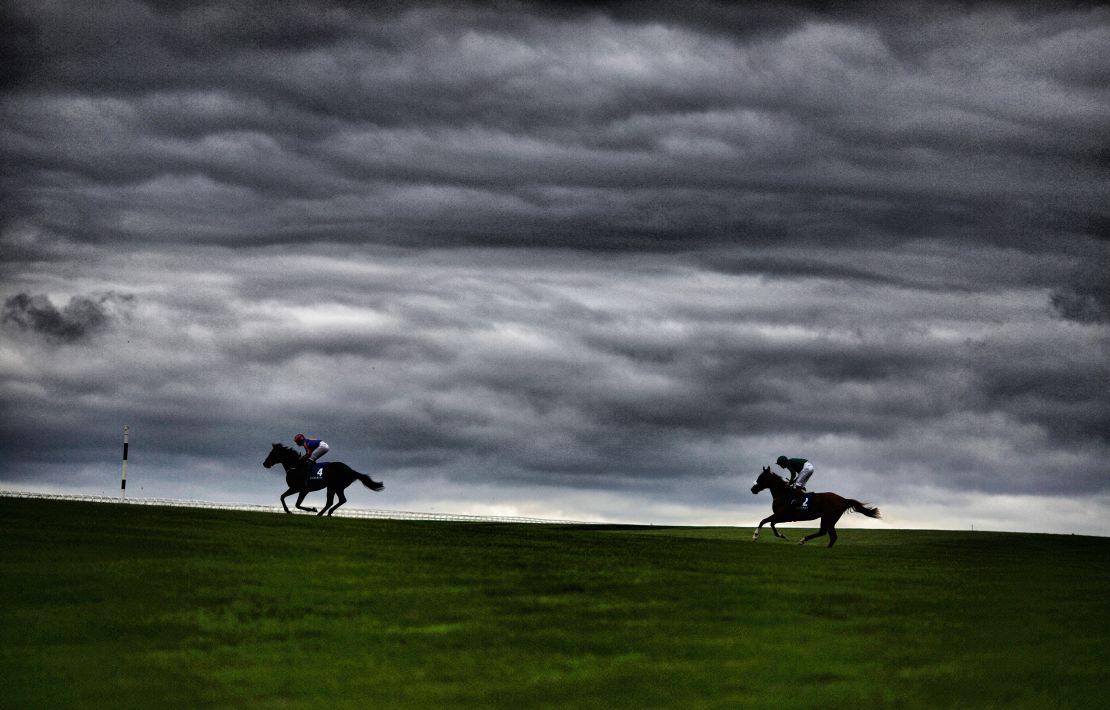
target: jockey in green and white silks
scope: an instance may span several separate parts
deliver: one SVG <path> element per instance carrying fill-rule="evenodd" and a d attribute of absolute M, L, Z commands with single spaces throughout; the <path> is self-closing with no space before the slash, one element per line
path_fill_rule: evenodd
<path fill-rule="evenodd" d="M 799 458 L 788 458 L 784 456 L 779 456 L 775 464 L 791 473 L 789 485 L 798 489 L 793 504 L 801 503 L 803 510 L 806 504 L 804 494 L 807 483 L 814 471 L 814 467 L 807 459 Z"/>
<path fill-rule="evenodd" d="M 789 481 L 790 485 L 795 486 L 804 490 L 808 481 L 814 472 L 814 467 L 807 459 L 799 458 L 788 458 L 785 456 L 779 456 L 776 462 L 778 466 L 789 471 L 791 475 Z"/>

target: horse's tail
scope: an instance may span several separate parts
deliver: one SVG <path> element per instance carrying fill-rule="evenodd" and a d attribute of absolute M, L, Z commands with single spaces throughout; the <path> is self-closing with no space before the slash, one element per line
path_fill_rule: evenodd
<path fill-rule="evenodd" d="M 367 487 L 374 491 L 380 491 L 384 489 L 384 483 L 374 481 L 371 477 L 366 474 L 360 473 L 352 469 L 351 468 L 352 474 Z"/>
<path fill-rule="evenodd" d="M 859 501 L 852 499 L 845 499 L 850 511 L 861 513 L 868 517 L 877 519 L 881 518 L 880 512 L 877 507 L 873 507 Z"/>

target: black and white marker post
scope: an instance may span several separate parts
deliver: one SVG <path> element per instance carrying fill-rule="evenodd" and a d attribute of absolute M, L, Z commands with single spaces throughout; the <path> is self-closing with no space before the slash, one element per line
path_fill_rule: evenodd
<path fill-rule="evenodd" d="M 123 429 L 123 446 L 122 465 L 121 488 L 121 499 L 125 499 L 126 495 L 127 462 L 128 458 L 128 442 L 129 428 L 126 424 Z"/>

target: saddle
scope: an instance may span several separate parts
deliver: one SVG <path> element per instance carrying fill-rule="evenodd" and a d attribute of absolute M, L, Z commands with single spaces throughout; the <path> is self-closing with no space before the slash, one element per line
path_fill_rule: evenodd
<path fill-rule="evenodd" d="M 309 481 L 322 479 L 323 475 L 323 469 L 326 464 L 317 461 L 313 461 L 308 464 L 307 478 Z"/>

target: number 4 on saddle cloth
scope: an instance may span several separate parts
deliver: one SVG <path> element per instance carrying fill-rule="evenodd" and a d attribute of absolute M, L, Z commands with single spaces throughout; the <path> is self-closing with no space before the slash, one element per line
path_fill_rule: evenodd
<path fill-rule="evenodd" d="M 323 469 L 326 464 L 318 461 L 308 461 L 309 466 L 308 479 L 311 480 L 318 480 L 323 478 Z"/>

